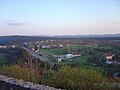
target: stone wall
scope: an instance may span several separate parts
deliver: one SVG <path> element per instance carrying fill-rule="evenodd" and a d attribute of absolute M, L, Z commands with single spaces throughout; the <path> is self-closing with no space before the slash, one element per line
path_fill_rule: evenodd
<path fill-rule="evenodd" d="M 0 90 L 62 90 L 60 89 L 55 89 L 55 88 L 43 85 L 35 84 L 29 82 L 25 82 L 22 80 L 15 79 L 10 77 L 5 77 L 7 76 L 0 75 Z"/>

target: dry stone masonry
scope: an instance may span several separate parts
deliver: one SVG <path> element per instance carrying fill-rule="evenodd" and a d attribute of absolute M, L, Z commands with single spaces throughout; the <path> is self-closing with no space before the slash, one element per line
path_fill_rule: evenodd
<path fill-rule="evenodd" d="M 14 79 L 14 78 L 1 75 L 0 76 L 0 90 L 60 90 L 62 89 L 58 89 L 51 87 L 43 85 L 35 84 L 34 84 L 30 82 L 25 82 L 22 80 Z"/>

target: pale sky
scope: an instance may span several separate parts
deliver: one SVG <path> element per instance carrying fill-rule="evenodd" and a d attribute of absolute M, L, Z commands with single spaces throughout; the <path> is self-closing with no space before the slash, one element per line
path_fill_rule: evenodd
<path fill-rule="evenodd" d="M 9 35 L 76 35 L 83 34 L 109 34 L 120 33 L 120 0 L 0 0 L 0 36 Z"/>

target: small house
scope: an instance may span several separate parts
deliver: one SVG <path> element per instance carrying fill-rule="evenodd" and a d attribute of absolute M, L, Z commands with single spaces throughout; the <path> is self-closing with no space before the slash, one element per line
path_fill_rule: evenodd
<path fill-rule="evenodd" d="M 74 55 L 72 54 L 67 54 L 66 57 L 68 59 L 70 59 L 74 57 Z"/>
<path fill-rule="evenodd" d="M 107 53 L 106 56 L 107 61 L 108 60 L 112 60 L 114 55 L 111 53 Z"/>
<path fill-rule="evenodd" d="M 54 61 L 60 62 L 65 59 L 65 56 L 63 55 L 55 55 L 52 57 L 56 60 Z"/>
<path fill-rule="evenodd" d="M 74 56 L 75 57 L 81 56 L 81 54 L 79 53 L 72 53 Z"/>

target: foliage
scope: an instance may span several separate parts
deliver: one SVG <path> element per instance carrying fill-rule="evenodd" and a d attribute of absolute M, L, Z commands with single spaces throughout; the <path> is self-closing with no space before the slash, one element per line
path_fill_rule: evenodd
<path fill-rule="evenodd" d="M 56 71 L 50 71 L 52 70 L 47 71 L 50 67 L 48 62 L 43 62 L 31 56 L 30 54 L 23 50 L 18 48 L 19 49 L 11 49 L 6 51 L 10 55 L 7 55 L 8 60 L 9 59 L 7 63 L 12 63 L 14 64 L 9 64 L 14 66 L 4 66 L 0 67 L 0 74 L 6 75 L 9 76 L 16 78 L 21 79 L 35 83 L 41 83 L 47 85 L 48 85 L 59 88 L 63 88 L 71 90 L 109 90 L 108 83 L 119 83 L 120 81 L 120 79 L 116 78 L 118 79 L 111 78 L 109 79 L 105 77 L 104 78 L 103 72 L 104 74 L 107 73 L 113 75 L 114 73 L 119 72 L 119 68 L 107 67 L 99 66 L 93 63 L 97 63 L 100 56 L 109 49 L 111 50 L 111 47 L 98 47 L 100 48 L 95 47 L 95 48 L 88 46 L 70 46 L 68 47 L 57 49 L 43 49 L 42 51 L 47 53 L 51 55 L 58 54 L 64 54 L 75 51 L 76 52 L 81 52 L 81 55 L 83 55 L 79 57 L 75 57 L 72 61 L 67 60 L 62 62 L 60 62 L 65 64 L 72 63 L 69 65 L 73 64 L 74 66 L 83 64 L 88 66 L 87 68 L 83 67 L 76 67 L 72 68 L 68 67 L 62 67 L 60 70 Z M 94 69 L 93 71 L 93 68 L 101 68 L 105 70 L 105 72 L 101 71 L 102 70 Z M 2 50 L 2 53 L 6 53 L 4 51 L 6 50 Z M 20 65 L 12 65 L 17 63 L 18 64 Z M 117 52 L 118 56 L 117 58 L 119 58 L 119 52 L 118 54 Z M 3 61 L 3 58 L 2 59 Z"/>
<path fill-rule="evenodd" d="M 90 69 L 90 70 L 87 69 L 82 67 L 72 68 L 68 67 L 64 67 L 59 70 L 60 71 L 48 73 L 45 75 L 44 81 L 44 84 L 59 88 L 63 88 L 71 90 L 79 90 L 77 89 L 81 90 L 79 89 L 84 90 L 107 90 L 109 89 L 106 83 L 107 81 L 107 79 L 103 76 L 101 71 L 97 70 Z"/>
<path fill-rule="evenodd" d="M 6 61 L 6 54 L 4 53 L 0 53 L 0 65 L 5 63 Z"/>
<path fill-rule="evenodd" d="M 30 56 L 29 53 L 27 53 L 24 49 L 20 48 L 7 48 L 5 49 L 0 49 L 0 62 L 3 66 L 4 65 L 11 65 L 15 64 L 20 63 L 21 59 L 22 61 L 23 62 L 24 62 L 28 59 L 30 58 L 27 56 Z M 4 63 L 1 63 L 2 62 L 4 61 Z"/>
<path fill-rule="evenodd" d="M 26 80 L 24 81 L 29 81 L 35 83 L 41 83 L 42 79 L 42 75 L 44 71 L 46 71 L 50 67 L 48 62 L 43 62 L 40 60 L 34 57 L 26 51 L 20 48 L 11 49 L 13 48 L 11 48 L 9 50 L 9 48 L 4 50 L 0 50 L 5 53 L 10 53 L 7 56 L 8 61 L 7 59 L 4 65 L 3 63 L 4 66 L 1 66 L 0 69 L 0 74 L 6 75 L 9 76 L 16 78 Z M 1 56 L 2 60 L 4 59 Z M 3 54 L 0 54 L 1 55 L 3 56 Z"/>
<path fill-rule="evenodd" d="M 23 64 L 8 66 L 4 66 L 0 67 L 0 73 L 2 74 L 16 78 L 26 80 L 24 81 L 29 81 L 35 83 L 40 83 L 42 79 L 43 69 L 40 68 L 40 62 L 37 61 L 39 60 L 35 60 L 35 61 L 34 63 L 32 59 L 29 59 L 28 62 L 24 62 Z M 48 62 L 47 64 L 47 62 L 43 65 L 45 65 L 45 71 L 47 68 Z"/>
<path fill-rule="evenodd" d="M 104 77 L 103 73 L 104 72 L 99 69 L 94 70 L 92 69 L 88 69 L 85 67 L 77 67 L 71 68 L 67 66 L 62 67 L 62 68 L 57 71 L 52 71 L 50 70 L 46 71 L 46 66 L 42 72 L 39 68 L 38 70 L 38 66 L 34 65 L 33 66 L 35 67 L 30 68 L 22 67 L 18 65 L 14 65 L 12 66 L 4 66 L 0 67 L 0 74 L 6 75 L 12 77 L 19 79 L 24 79 L 22 80 L 29 81 L 35 83 L 43 84 L 58 88 L 64 88 L 70 90 L 108 90 L 112 89 L 107 85 L 118 82 L 119 84 L 119 79 L 115 79 L 111 78 L 112 79 L 106 79 L 108 78 Z"/>
<path fill-rule="evenodd" d="M 5 75 L 19 79 L 24 79 L 22 80 L 29 81 L 35 83 L 39 83 L 41 79 L 40 78 L 43 76 L 40 74 L 36 77 L 36 76 L 35 72 L 36 74 L 35 70 L 31 70 L 27 68 L 23 68 L 17 65 L 12 65 L 14 66 L 2 66 L 0 69 L 0 73 Z M 38 79 L 38 78 L 39 78 L 39 79 Z"/>

